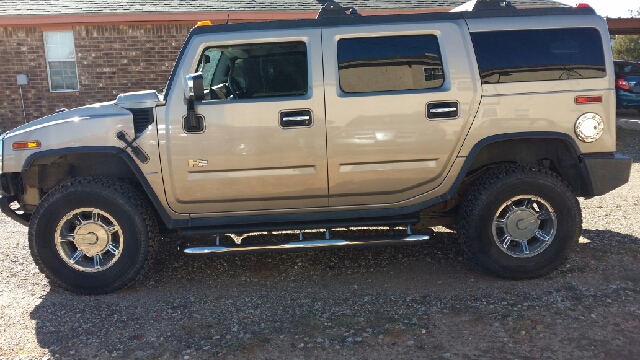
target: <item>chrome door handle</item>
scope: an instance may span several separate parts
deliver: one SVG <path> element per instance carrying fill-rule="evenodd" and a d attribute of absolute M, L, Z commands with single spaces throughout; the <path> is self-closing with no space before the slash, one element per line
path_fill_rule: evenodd
<path fill-rule="evenodd" d="M 430 112 L 433 113 L 446 113 L 453 112 L 457 110 L 457 108 L 449 107 L 447 108 L 434 108 L 430 109 Z"/>
<path fill-rule="evenodd" d="M 427 119 L 442 120 L 448 119 L 449 120 L 454 120 L 458 118 L 459 114 L 459 103 L 456 101 L 440 101 L 434 102 L 427 103 L 426 110 L 426 115 Z"/>
<path fill-rule="evenodd" d="M 293 116 L 283 117 L 282 120 L 283 122 L 292 121 L 306 121 L 310 120 L 310 116 L 306 116 Z"/>
<path fill-rule="evenodd" d="M 313 124 L 313 115 L 311 111 L 312 110 L 304 109 L 302 110 L 284 110 L 279 113 L 279 124 L 281 128 L 300 128 L 311 127 Z"/>

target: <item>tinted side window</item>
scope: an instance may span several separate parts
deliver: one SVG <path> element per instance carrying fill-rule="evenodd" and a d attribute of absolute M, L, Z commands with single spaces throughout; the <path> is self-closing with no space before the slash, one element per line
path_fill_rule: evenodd
<path fill-rule="evenodd" d="M 441 55 L 437 37 L 433 35 L 413 35 L 409 36 L 393 36 L 369 38 L 351 38 L 338 40 L 337 51 L 340 86 L 345 93 L 355 93 L 438 88 L 444 83 L 444 76 Z"/>
<path fill-rule="evenodd" d="M 517 30 L 480 32 L 471 33 L 473 43 L 483 84 L 558 80 L 601 78 L 606 76 L 605 60 L 602 41 L 599 31 L 594 28 L 566 28 L 560 29 Z"/>
<path fill-rule="evenodd" d="M 305 95 L 308 90 L 308 65 L 306 44 L 302 42 L 284 42 L 280 43 L 247 44 L 219 47 L 207 47 L 201 55 L 197 70 L 203 74 L 206 100 L 231 100 Z"/>

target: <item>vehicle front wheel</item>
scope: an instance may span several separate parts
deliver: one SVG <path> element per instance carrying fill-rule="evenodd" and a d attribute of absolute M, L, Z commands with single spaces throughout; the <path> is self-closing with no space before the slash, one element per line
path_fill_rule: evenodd
<path fill-rule="evenodd" d="M 130 284 L 141 271 L 148 257 L 150 240 L 157 235 L 157 222 L 145 200 L 131 185 L 112 179 L 93 177 L 73 179 L 56 187 L 45 196 L 34 212 L 29 227 L 29 244 L 32 256 L 39 269 L 54 283 L 69 291 L 82 294 L 99 294 L 113 292 Z"/>
<path fill-rule="evenodd" d="M 546 275 L 559 267 L 566 259 L 570 251 L 577 243 L 581 233 L 582 217 L 579 203 L 569 187 L 559 176 L 544 168 L 529 166 L 510 165 L 498 168 L 489 172 L 471 188 L 460 206 L 458 232 L 467 251 L 480 266 L 502 277 L 514 279 L 534 278 Z"/>

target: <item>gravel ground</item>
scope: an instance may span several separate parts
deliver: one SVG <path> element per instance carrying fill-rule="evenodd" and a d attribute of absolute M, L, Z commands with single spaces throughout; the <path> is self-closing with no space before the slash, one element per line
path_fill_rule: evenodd
<path fill-rule="evenodd" d="M 354 358 L 381 359 L 424 358 L 479 359 L 640 359 L 640 227 L 636 214 L 640 212 L 640 131 L 619 129 L 619 152 L 635 157 L 630 184 L 603 197 L 581 201 L 585 226 L 579 245 L 566 265 L 546 278 L 527 281 L 507 281 L 486 274 L 469 266 L 452 232 L 438 228 L 432 241 L 426 244 L 400 247 L 312 251 L 303 253 L 232 256 L 220 258 L 185 258 L 176 251 L 177 236 L 165 239 L 153 259 L 153 266 L 130 287 L 114 294 L 94 297 L 74 295 L 50 286 L 32 262 L 28 250 L 26 228 L 0 216 L 0 274 L 0 359 L 108 359 L 113 358 L 154 359 L 263 358 L 267 359 Z"/>

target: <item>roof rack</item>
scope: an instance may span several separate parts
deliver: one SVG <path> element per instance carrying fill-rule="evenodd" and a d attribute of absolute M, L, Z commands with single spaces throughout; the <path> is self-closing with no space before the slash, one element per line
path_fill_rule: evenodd
<path fill-rule="evenodd" d="M 472 10 L 473 11 L 496 10 L 518 10 L 509 0 L 477 0 Z"/>
<path fill-rule="evenodd" d="M 335 1 L 331 0 L 326 1 L 319 1 L 322 5 L 322 6 L 316 18 L 316 19 L 320 19 L 338 17 L 347 17 L 362 16 L 358 12 L 356 8 L 352 7 L 344 7 Z"/>

